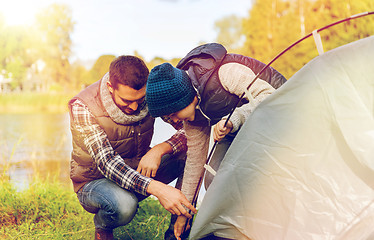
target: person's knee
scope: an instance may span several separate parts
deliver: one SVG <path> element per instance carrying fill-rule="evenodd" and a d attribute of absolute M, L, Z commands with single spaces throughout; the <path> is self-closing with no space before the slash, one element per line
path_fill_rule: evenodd
<path fill-rule="evenodd" d="M 100 227 L 104 229 L 113 229 L 117 227 L 126 225 L 133 219 L 137 211 L 138 201 L 134 194 L 126 191 L 118 191 L 116 192 L 112 192 L 112 195 L 106 199 L 105 204 L 103 204 L 101 208 L 95 217 L 95 225 Z"/>
<path fill-rule="evenodd" d="M 118 224 L 121 226 L 128 224 L 134 217 L 137 211 L 138 204 L 137 200 L 133 199 L 129 200 L 130 199 L 126 199 L 126 200 L 122 202 L 117 206 L 117 210 Z"/>

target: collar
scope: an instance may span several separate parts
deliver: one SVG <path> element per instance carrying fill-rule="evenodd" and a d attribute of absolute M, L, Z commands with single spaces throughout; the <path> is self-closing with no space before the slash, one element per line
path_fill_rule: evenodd
<path fill-rule="evenodd" d="M 100 86 L 100 92 L 102 104 L 112 120 L 118 124 L 124 124 L 122 125 L 132 124 L 140 121 L 145 118 L 148 114 L 148 108 L 145 102 L 143 104 L 139 105 L 138 109 L 134 114 L 130 115 L 125 114 L 124 112 L 117 107 L 107 86 L 107 82 L 109 81 L 109 73 L 110 72 L 106 73 L 102 79 Z"/>

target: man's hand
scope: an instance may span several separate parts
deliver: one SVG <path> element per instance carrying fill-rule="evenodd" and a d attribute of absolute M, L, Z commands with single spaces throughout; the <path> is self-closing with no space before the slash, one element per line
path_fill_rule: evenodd
<path fill-rule="evenodd" d="M 138 166 L 137 171 L 143 175 L 149 177 L 155 177 L 161 161 L 161 159 L 164 154 L 171 153 L 172 151 L 170 144 L 164 142 L 155 146 L 151 149 L 144 155 L 140 161 Z"/>
<path fill-rule="evenodd" d="M 177 216 L 183 215 L 188 218 L 192 217 L 185 208 L 190 209 L 194 213 L 198 212 L 197 211 L 182 193 L 181 191 L 171 186 L 165 184 L 156 180 L 152 180 L 148 186 L 147 191 L 148 193 L 153 195 L 157 197 L 161 205 L 168 211 L 172 214 L 179 215 Z"/>
<path fill-rule="evenodd" d="M 221 140 L 232 130 L 233 126 L 232 122 L 229 120 L 227 123 L 226 128 L 224 125 L 226 121 L 227 120 L 220 120 L 213 128 L 213 137 L 214 141 L 219 141 Z"/>
<path fill-rule="evenodd" d="M 183 232 L 185 224 L 187 224 L 187 218 L 185 216 L 181 215 L 177 217 L 177 219 L 174 226 L 174 234 L 177 239 L 177 240 L 181 240 L 181 238 L 180 237 Z M 189 224 L 186 228 L 187 231 L 190 227 Z"/>

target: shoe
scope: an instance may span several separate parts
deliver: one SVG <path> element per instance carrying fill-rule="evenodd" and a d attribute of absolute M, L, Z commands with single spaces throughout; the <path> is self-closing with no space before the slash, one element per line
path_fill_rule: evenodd
<path fill-rule="evenodd" d="M 98 229 L 95 229 L 95 240 L 114 240 L 113 233 L 113 231 L 111 230 L 107 231 L 109 230 Z"/>

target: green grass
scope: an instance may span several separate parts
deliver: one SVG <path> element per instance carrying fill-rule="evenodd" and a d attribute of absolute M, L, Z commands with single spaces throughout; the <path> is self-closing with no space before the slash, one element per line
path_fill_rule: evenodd
<path fill-rule="evenodd" d="M 85 211 L 79 203 L 72 189 L 65 187 L 56 181 L 42 181 L 38 179 L 33 180 L 33 183 L 25 190 L 19 191 L 12 186 L 5 178 L 0 181 L 0 239 L 49 239 L 94 239 L 94 234 L 93 215 Z M 163 235 L 167 228 L 170 221 L 170 214 L 154 199 L 148 198 L 139 204 L 138 212 L 132 222 L 126 226 L 115 229 L 114 233 L 115 239 L 153 239 L 163 239 Z"/>
<path fill-rule="evenodd" d="M 75 95 L 74 93 L 68 94 L 55 93 L 51 94 L 47 93 L 19 93 L 21 94 L 13 93 L 9 93 L 7 94 L 0 94 L 0 113 L 20 113 L 41 112 L 45 112 L 58 113 L 67 111 L 67 104 L 70 99 Z"/>
<path fill-rule="evenodd" d="M 17 146 L 15 144 L 10 159 L 1 166 L 3 170 L 0 173 L 0 239 L 17 239 L 21 240 L 28 239 L 48 240 L 71 239 L 86 239 L 92 240 L 94 236 L 93 214 L 86 212 L 80 205 L 76 196 L 71 187 L 64 186 L 56 180 L 46 180 L 36 177 L 25 190 L 16 189 L 9 181 L 7 174 L 9 170 L 12 156 Z M 162 239 L 170 221 L 170 214 L 161 206 L 157 200 L 148 197 L 147 199 L 139 203 L 138 211 L 135 217 L 128 225 L 115 229 L 114 233 L 115 239 L 128 240 L 136 239 L 153 240 Z M 43 112 L 54 112 L 58 113 L 67 111 L 67 102 L 76 94 L 45 94 L 23 93 L 21 94 L 0 94 L 0 113 L 20 113 Z"/>

